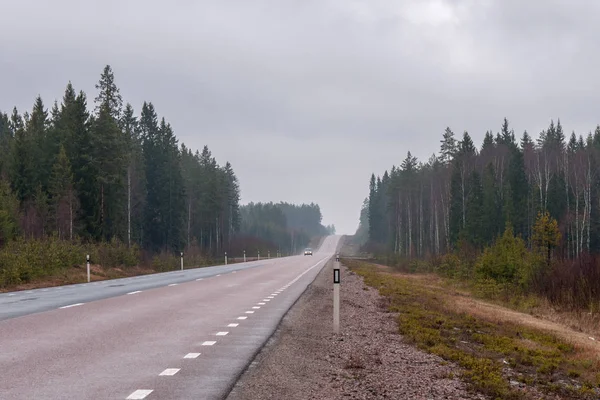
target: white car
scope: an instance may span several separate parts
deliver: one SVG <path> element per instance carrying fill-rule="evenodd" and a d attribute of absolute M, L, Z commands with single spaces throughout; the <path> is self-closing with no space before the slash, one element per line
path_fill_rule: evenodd
<path fill-rule="evenodd" d="M 305 256 L 308 255 L 312 256 L 313 254 L 313 252 L 311 248 L 307 248 L 304 250 L 304 254 Z"/>

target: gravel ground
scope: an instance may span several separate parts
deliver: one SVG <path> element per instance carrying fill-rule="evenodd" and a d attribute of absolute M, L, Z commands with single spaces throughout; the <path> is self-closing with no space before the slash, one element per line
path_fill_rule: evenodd
<path fill-rule="evenodd" d="M 443 364 L 441 358 L 419 351 L 414 347 L 402 342 L 393 314 L 386 312 L 381 306 L 382 299 L 375 289 L 366 288 L 361 278 L 342 267 L 341 304 L 341 334 L 336 336 L 332 332 L 332 266 L 330 262 L 286 316 L 273 336 L 240 379 L 229 396 L 227 400 L 282 399 L 290 400 L 313 399 L 480 399 L 484 397 L 467 392 L 465 384 L 458 379 L 448 377 L 457 372 L 457 367 Z"/>

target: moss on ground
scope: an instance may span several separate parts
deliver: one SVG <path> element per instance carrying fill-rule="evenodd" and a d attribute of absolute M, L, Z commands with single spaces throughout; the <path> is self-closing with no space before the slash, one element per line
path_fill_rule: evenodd
<path fill-rule="evenodd" d="M 569 344 L 548 333 L 515 324 L 489 321 L 453 309 L 451 299 L 440 289 L 425 285 L 416 280 L 382 272 L 372 264 L 356 260 L 343 260 L 344 265 L 363 277 L 365 284 L 379 290 L 380 294 L 388 298 L 389 310 L 398 314 L 399 332 L 409 341 L 424 350 L 456 363 L 463 368 L 462 377 L 474 389 L 495 399 L 518 399 L 527 398 L 527 392 L 517 388 L 518 384 L 534 387 L 544 393 L 556 393 L 567 399 L 597 399 L 600 395 L 600 362 L 579 351 Z"/>

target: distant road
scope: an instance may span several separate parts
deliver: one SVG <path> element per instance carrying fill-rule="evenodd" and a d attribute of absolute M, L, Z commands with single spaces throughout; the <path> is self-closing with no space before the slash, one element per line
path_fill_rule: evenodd
<path fill-rule="evenodd" d="M 0 367 L 3 375 L 0 381 L 0 399 L 163 399 L 219 399 L 225 396 L 239 375 L 275 329 L 283 316 L 335 252 L 340 236 L 329 236 L 313 256 L 298 256 L 217 267 L 180 271 L 78 285 L 0 294 Z"/>

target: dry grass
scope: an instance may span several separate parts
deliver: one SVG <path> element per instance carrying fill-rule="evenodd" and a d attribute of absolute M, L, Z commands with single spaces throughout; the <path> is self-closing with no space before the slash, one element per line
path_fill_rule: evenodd
<path fill-rule="evenodd" d="M 598 398 L 600 381 L 600 345 L 585 335 L 562 325 L 480 300 L 472 297 L 466 289 L 454 290 L 448 281 L 434 275 L 408 274 L 394 273 L 390 268 L 352 260 L 344 260 L 344 264 L 365 278 L 365 283 L 378 289 L 380 293 L 388 299 L 387 306 L 390 311 L 397 313 L 399 330 L 404 338 L 424 350 L 438 355 L 447 360 L 458 363 L 463 369 L 462 376 L 475 389 L 494 398 L 503 399 L 515 399 L 540 398 L 540 394 L 555 395 L 568 399 L 587 399 Z"/>

